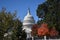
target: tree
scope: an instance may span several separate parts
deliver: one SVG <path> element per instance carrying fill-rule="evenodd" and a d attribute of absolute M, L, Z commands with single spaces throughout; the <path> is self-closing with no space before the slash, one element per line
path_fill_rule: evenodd
<path fill-rule="evenodd" d="M 20 38 L 21 35 L 22 37 L 22 23 L 19 19 L 15 19 L 14 22 L 14 26 L 16 27 L 13 27 L 13 28 L 12 32 L 13 30 L 12 39 L 15 40 L 19 40 Z"/>
<path fill-rule="evenodd" d="M 47 23 L 48 23 L 49 27 L 48 25 L 49 28 L 54 27 L 56 27 L 56 28 L 60 33 L 60 20 L 59 22 L 60 18 L 60 10 L 59 12 L 60 8 L 60 0 L 48 0 L 43 3 L 44 4 L 38 5 L 37 12 L 37 14 L 38 18 L 42 18 L 43 20 L 42 21 Z M 58 26 L 59 27 L 57 27 L 57 26 Z M 40 22 L 41 22 L 41 21 L 40 21 Z"/>
<path fill-rule="evenodd" d="M 37 32 L 38 26 L 39 25 L 35 24 L 32 26 L 32 30 L 31 35 L 33 36 L 37 36 Z"/>
<path fill-rule="evenodd" d="M 46 23 L 42 23 L 40 27 L 39 29 L 38 27 L 38 36 L 47 36 L 49 33 L 48 25 Z"/>
<path fill-rule="evenodd" d="M 0 33 L 1 37 L 0 35 L 1 40 L 3 39 L 4 35 L 4 33 L 8 32 L 8 29 L 12 27 L 13 27 L 13 18 L 16 16 L 11 15 L 11 13 L 10 12 L 6 12 L 5 8 L 4 7 L 0 13 L 0 29 L 1 33 L 0 31 L 1 35 Z"/>
<path fill-rule="evenodd" d="M 49 31 L 51 37 L 59 36 L 58 35 L 58 31 L 54 28 L 56 27 L 54 27 L 50 29 L 50 33 Z"/>
<path fill-rule="evenodd" d="M 0 10 L 0 40 L 4 40 L 2 39 L 6 40 L 10 40 L 10 39 L 5 39 L 6 35 L 4 38 L 4 34 L 7 33 L 8 34 L 10 32 L 14 32 L 11 34 L 11 40 L 20 40 L 19 39 L 20 34 L 22 37 L 22 33 L 20 32 L 24 32 L 22 30 L 22 23 L 16 16 L 16 10 L 14 13 L 8 12 L 7 12 L 5 8 L 2 8 L 1 12 Z M 6 36 L 8 37 L 9 35 Z M 25 35 L 24 34 L 24 36 L 25 36 Z"/>
<path fill-rule="evenodd" d="M 24 29 L 22 32 L 22 34 L 20 40 L 26 40 L 27 35 Z"/>

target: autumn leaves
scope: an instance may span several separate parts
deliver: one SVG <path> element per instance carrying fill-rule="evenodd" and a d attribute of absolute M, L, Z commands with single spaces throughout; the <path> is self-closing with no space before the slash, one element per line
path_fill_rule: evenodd
<path fill-rule="evenodd" d="M 38 24 L 33 25 L 32 30 L 32 34 L 31 32 L 32 36 L 49 36 L 53 37 L 54 36 L 58 36 L 58 31 L 54 28 L 56 27 L 48 28 L 48 24 L 47 23 L 43 23 L 40 25 L 36 25 Z"/>

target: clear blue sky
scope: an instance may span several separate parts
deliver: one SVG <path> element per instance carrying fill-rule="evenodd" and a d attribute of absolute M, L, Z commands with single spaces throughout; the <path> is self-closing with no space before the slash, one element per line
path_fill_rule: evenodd
<path fill-rule="evenodd" d="M 2 7 L 4 7 L 8 10 L 6 11 L 14 12 L 14 10 L 17 10 L 17 17 L 19 17 L 19 19 L 23 20 L 25 15 L 27 14 L 27 9 L 30 8 L 31 16 L 32 14 L 34 18 L 37 22 L 38 18 L 36 15 L 36 10 L 39 4 L 43 4 L 41 3 L 45 2 L 45 0 L 0 0 L 0 11 Z"/>

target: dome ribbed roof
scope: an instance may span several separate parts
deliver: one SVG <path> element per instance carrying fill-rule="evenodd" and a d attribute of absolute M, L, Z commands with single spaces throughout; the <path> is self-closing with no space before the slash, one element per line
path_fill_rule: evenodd
<path fill-rule="evenodd" d="M 30 10 L 28 10 L 27 14 L 24 18 L 23 25 L 33 25 L 35 22 L 33 17 L 30 13 Z"/>

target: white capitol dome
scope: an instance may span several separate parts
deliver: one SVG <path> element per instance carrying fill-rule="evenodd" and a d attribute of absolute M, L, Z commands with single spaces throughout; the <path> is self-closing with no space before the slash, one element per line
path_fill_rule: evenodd
<path fill-rule="evenodd" d="M 24 18 L 23 23 L 23 31 L 24 29 L 27 34 L 27 38 L 33 37 L 31 35 L 31 33 L 32 29 L 31 31 L 32 26 L 35 24 L 35 21 L 33 17 L 30 13 L 30 9 L 29 11 L 28 9 L 27 14 Z"/>
<path fill-rule="evenodd" d="M 27 15 L 24 17 L 23 26 L 26 25 L 32 25 L 36 22 L 35 21 L 33 17 L 30 13 L 30 10 L 28 10 Z"/>
<path fill-rule="evenodd" d="M 25 28 L 25 31 L 29 33 L 31 30 L 33 24 L 35 24 L 35 21 L 33 17 L 30 13 L 30 10 L 28 8 L 27 14 L 24 18 L 23 23 L 23 31 Z"/>

